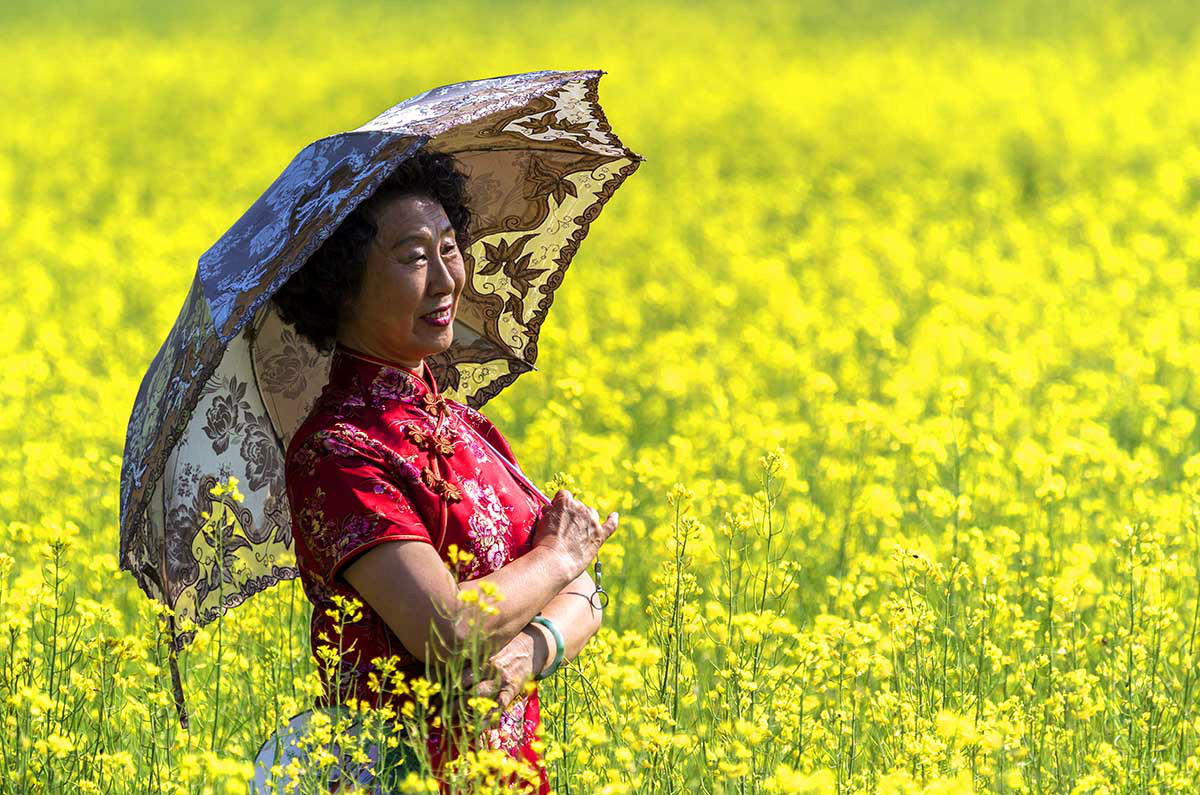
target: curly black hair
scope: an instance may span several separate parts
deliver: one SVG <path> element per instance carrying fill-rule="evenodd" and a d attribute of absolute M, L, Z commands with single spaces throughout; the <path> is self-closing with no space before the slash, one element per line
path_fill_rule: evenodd
<path fill-rule="evenodd" d="M 459 169 L 459 162 L 450 154 L 421 149 L 407 159 L 381 183 L 374 193 L 358 205 L 271 298 L 281 318 L 322 352 L 330 353 L 334 348 L 340 315 L 359 293 L 365 273 L 368 248 L 377 233 L 377 212 L 390 201 L 404 194 L 419 194 L 432 198 L 441 204 L 455 232 L 459 248 L 464 251 L 469 245 L 467 233 L 472 217 L 466 189 L 467 177 Z"/>

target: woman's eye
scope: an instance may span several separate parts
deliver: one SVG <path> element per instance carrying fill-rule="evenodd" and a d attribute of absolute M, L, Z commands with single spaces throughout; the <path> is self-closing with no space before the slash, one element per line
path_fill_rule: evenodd
<path fill-rule="evenodd" d="M 443 246 L 442 252 L 444 257 L 453 254 L 457 251 L 457 245 L 452 242 Z M 405 260 L 406 263 L 411 264 L 416 264 L 426 259 L 423 253 L 419 253 Z"/>

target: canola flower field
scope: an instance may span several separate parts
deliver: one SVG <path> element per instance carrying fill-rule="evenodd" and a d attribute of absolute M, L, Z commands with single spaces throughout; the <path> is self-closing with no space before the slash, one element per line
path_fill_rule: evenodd
<path fill-rule="evenodd" d="M 547 68 L 604 68 L 600 99 L 617 132 L 647 160 L 607 207 L 573 263 L 544 328 L 538 366 L 485 407 L 539 484 L 565 483 L 602 513 L 619 509 L 622 526 L 601 553 L 612 606 L 583 655 L 541 686 L 545 756 L 555 793 L 1071 793 L 1193 793 L 1200 778 L 1200 427 L 1200 107 L 1195 15 L 1186 3 L 900 3 L 472 4 L 204 6 L 81 3 L 51 8 L 16 0 L 1 9 L 0 262 L 0 761 L 0 793 L 244 793 L 257 745 L 286 717 L 309 707 L 318 682 L 308 647 L 308 605 L 297 581 L 273 588 L 204 628 L 180 658 L 192 725 L 179 727 L 156 610 L 117 565 L 118 474 L 126 424 L 140 378 L 175 318 L 199 258 L 309 140 L 360 124 L 402 98 L 447 82 Z"/>

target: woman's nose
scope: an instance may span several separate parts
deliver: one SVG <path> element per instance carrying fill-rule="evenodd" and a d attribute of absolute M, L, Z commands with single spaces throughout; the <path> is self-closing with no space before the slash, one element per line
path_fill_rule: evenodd
<path fill-rule="evenodd" d="M 434 256 L 433 267 L 429 268 L 430 278 L 430 291 L 434 294 L 439 294 L 452 292 L 454 285 L 454 277 L 450 269 L 451 265 L 446 256 L 439 253 Z"/>

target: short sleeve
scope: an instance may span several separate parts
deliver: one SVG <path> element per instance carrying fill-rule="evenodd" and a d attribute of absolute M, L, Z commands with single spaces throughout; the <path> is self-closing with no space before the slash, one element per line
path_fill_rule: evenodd
<path fill-rule="evenodd" d="M 307 551 L 312 572 L 328 584 L 355 558 L 372 547 L 391 540 L 421 540 L 434 543 L 420 516 L 407 496 L 402 483 L 391 477 L 373 452 L 360 449 L 343 432 L 324 430 L 312 434 L 289 455 L 286 467 L 286 484 L 296 540 Z"/>

